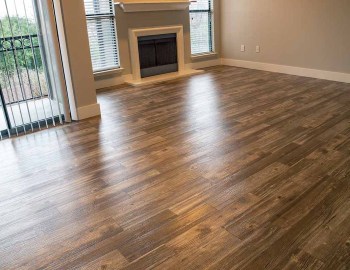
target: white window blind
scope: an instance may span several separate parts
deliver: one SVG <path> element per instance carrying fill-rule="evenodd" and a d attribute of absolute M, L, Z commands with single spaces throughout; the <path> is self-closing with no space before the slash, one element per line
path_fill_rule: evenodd
<path fill-rule="evenodd" d="M 191 42 L 191 50 L 192 54 L 208 53 L 213 51 L 213 31 L 212 27 L 213 13 L 213 9 L 212 5 L 214 0 L 197 0 L 196 2 L 192 2 L 190 6 L 190 20 Z"/>
<path fill-rule="evenodd" d="M 87 23 L 87 27 L 93 68 L 94 72 L 112 69 L 120 67 L 119 58 L 117 40 L 114 9 L 113 6 L 113 0 L 84 0 Z"/>

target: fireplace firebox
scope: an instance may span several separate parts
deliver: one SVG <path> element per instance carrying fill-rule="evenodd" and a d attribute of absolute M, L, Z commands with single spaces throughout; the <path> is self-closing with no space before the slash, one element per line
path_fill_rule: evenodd
<path fill-rule="evenodd" d="M 140 65 L 141 77 L 142 78 L 173 72 L 177 72 L 179 68 L 178 66 L 177 41 L 175 32 L 174 34 L 168 34 L 156 35 L 144 36 L 138 37 L 138 44 Z"/>

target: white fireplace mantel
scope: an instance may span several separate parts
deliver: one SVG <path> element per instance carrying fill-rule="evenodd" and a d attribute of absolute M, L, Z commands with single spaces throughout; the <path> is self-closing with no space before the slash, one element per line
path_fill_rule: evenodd
<path fill-rule="evenodd" d="M 115 4 L 120 6 L 123 10 L 125 12 L 137 12 L 156 11 L 179 10 L 184 10 L 189 6 L 191 2 L 196 2 L 192 0 L 125 0 L 123 1 L 115 0 Z"/>

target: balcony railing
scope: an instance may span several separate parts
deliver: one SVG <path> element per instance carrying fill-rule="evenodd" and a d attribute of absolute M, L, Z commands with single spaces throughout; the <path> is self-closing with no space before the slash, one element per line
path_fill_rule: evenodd
<path fill-rule="evenodd" d="M 41 57 L 39 38 L 37 34 L 28 35 L 5 37 L 0 37 L 0 64 L 1 68 L 0 83 L 2 87 L 4 101 L 6 105 L 40 98 L 44 98 L 48 97 L 46 76 Z"/>
<path fill-rule="evenodd" d="M 39 44 L 38 35 L 34 34 L 36 35 L 27 35 L 23 36 L 7 37 L 1 38 L 0 43 L 0 53 L 4 52 L 17 51 L 28 49 L 32 49 L 39 48 Z"/>

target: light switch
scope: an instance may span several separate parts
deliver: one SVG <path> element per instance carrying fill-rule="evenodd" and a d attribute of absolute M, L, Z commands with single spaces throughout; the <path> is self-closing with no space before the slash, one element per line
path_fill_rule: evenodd
<path fill-rule="evenodd" d="M 241 45 L 241 52 L 245 52 L 245 45 Z"/>

